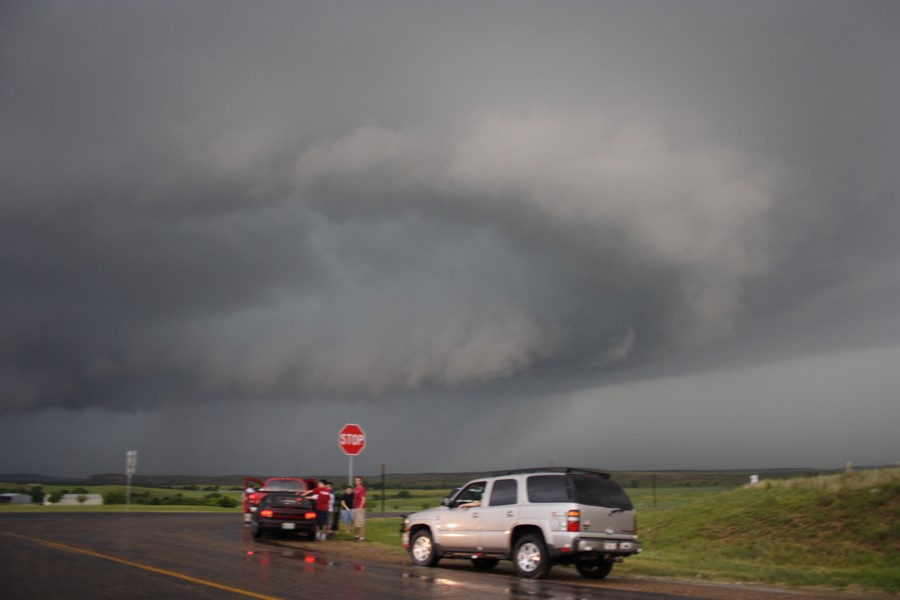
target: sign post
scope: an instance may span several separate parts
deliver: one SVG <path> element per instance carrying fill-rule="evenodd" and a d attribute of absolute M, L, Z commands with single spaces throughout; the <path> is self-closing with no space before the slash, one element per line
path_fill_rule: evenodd
<path fill-rule="evenodd" d="M 366 434 L 358 424 L 347 424 L 339 431 L 338 438 L 338 444 L 342 451 L 348 456 L 349 466 L 348 485 L 353 485 L 353 456 L 360 454 L 366 445 Z"/>
<path fill-rule="evenodd" d="M 126 452 L 126 468 L 127 484 L 126 507 L 126 511 L 130 513 L 130 505 L 131 487 L 132 477 L 136 471 L 138 450 L 131 450 Z"/>

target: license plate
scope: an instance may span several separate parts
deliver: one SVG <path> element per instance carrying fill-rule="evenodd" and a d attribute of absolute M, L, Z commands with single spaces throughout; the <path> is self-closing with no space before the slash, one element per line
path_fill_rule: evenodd
<path fill-rule="evenodd" d="M 607 550 L 615 550 L 617 547 L 617 543 L 613 542 L 605 542 L 604 545 L 604 549 Z"/>
<path fill-rule="evenodd" d="M 283 523 L 282 525 L 282 529 L 288 530 L 292 530 L 296 528 L 294 523 Z"/>

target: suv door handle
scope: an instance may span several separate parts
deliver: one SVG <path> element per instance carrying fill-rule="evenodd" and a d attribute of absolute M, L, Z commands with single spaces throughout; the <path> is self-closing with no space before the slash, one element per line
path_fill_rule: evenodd
<path fill-rule="evenodd" d="M 509 517 L 514 517 L 514 513 L 511 509 L 510 511 L 507 511 L 506 516 Z"/>

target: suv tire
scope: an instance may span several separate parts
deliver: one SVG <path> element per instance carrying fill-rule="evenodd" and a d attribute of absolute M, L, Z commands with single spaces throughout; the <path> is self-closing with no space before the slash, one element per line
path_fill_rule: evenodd
<path fill-rule="evenodd" d="M 414 533 L 410 542 L 409 550 L 411 558 L 414 564 L 421 566 L 433 567 L 437 565 L 440 559 L 436 549 L 433 543 L 432 537 L 429 531 L 425 529 L 421 529 Z"/>
<path fill-rule="evenodd" d="M 526 578 L 539 579 L 545 577 L 549 572 L 552 565 L 544 541 L 540 535 L 527 534 L 523 536 L 516 542 L 512 556 L 515 569 L 518 575 Z"/>
<path fill-rule="evenodd" d="M 613 567 L 613 562 L 602 559 L 586 560 L 577 562 L 576 567 L 578 571 L 583 577 L 591 579 L 603 579 L 610 573 Z"/>

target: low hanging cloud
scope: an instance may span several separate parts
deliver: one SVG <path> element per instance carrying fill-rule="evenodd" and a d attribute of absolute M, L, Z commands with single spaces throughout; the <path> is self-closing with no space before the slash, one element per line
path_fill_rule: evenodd
<path fill-rule="evenodd" d="M 620 301 L 655 311 L 649 322 L 651 338 L 666 340 L 677 348 L 727 335 L 740 313 L 742 285 L 766 268 L 765 216 L 772 203 L 771 179 L 760 168 L 722 147 L 681 148 L 670 145 L 663 132 L 650 126 L 615 124 L 597 114 L 537 113 L 523 115 L 486 114 L 457 131 L 440 133 L 363 128 L 343 138 L 320 143 L 305 153 L 297 163 L 296 179 L 304 195 L 313 198 L 320 210 L 338 215 L 353 213 L 380 220 L 402 212 L 437 221 L 448 220 L 488 228 L 517 256 L 530 258 L 540 252 L 550 261 L 535 266 L 538 276 L 547 277 L 548 284 L 584 285 L 587 296 L 576 300 L 604 311 L 616 306 L 618 313 L 629 312 Z M 622 335 L 631 322 L 618 317 L 616 335 Z M 558 288 L 559 295 L 571 295 L 575 290 Z"/>
<path fill-rule="evenodd" d="M 571 368 L 593 369 L 640 360 L 726 336 L 741 314 L 743 286 L 766 268 L 765 219 L 772 202 L 771 181 L 750 160 L 724 148 L 674 146 L 661 129 L 643 124 L 616 123 L 600 114 L 537 112 L 521 114 L 485 113 L 447 125 L 398 130 L 370 126 L 308 145 L 295 160 L 284 154 L 285 141 L 252 135 L 244 152 L 240 132 L 212 137 L 207 151 L 193 149 L 195 163 L 204 167 L 183 184 L 168 182 L 165 192 L 144 193 L 115 205 L 94 204 L 65 234 L 84 256 L 71 258 L 68 291 L 75 304 L 69 312 L 94 326 L 40 334 L 55 352 L 54 362 L 19 353 L 4 362 L 4 406 L 13 407 L 90 404 L 129 405 L 188 397 L 378 397 L 427 388 L 452 388 Z M 229 189 L 213 211 L 198 208 L 198 200 Z M 51 239 L 60 224 L 37 219 L 43 239 Z M 14 330 L 19 342 L 36 333 L 26 323 Z"/>

